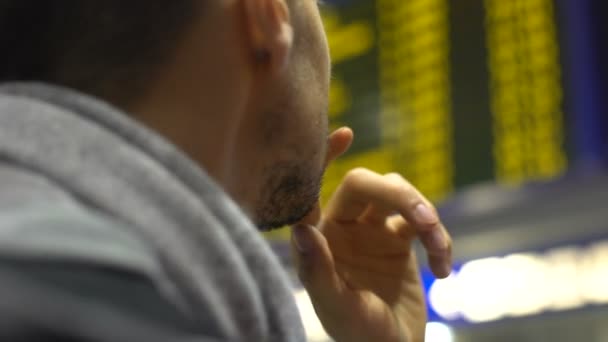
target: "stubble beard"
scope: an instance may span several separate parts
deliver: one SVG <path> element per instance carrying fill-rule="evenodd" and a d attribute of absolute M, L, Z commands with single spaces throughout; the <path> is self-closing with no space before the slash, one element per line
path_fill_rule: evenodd
<path fill-rule="evenodd" d="M 294 163 L 283 162 L 268 169 L 266 173 L 267 178 L 261 191 L 262 194 L 261 199 L 255 211 L 256 224 L 261 231 L 268 231 L 286 226 L 298 222 L 313 210 L 319 199 L 321 185 L 322 183 L 323 171 L 316 174 L 310 174 L 310 167 Z"/>

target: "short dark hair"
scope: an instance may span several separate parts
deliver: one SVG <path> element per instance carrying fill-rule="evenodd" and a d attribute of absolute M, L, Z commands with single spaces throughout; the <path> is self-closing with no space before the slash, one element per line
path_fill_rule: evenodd
<path fill-rule="evenodd" d="M 58 84 L 103 97 L 112 97 L 117 101 L 128 101 L 142 92 L 157 68 L 170 57 L 180 37 L 199 14 L 199 0 L 0 0 L 0 82 L 17 81 L 40 81 Z"/>

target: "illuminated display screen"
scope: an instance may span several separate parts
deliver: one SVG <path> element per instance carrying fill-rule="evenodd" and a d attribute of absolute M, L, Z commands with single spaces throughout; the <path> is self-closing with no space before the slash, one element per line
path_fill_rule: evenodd
<path fill-rule="evenodd" d="M 504 256 L 473 260 L 456 266 L 448 279 L 436 280 L 429 270 L 424 270 L 422 276 L 425 289 L 430 320 L 457 323 L 480 323 L 535 315 L 552 312 L 558 312 L 608 304 L 608 293 L 605 289 L 608 284 L 608 240 L 602 240 L 591 243 L 555 247 L 539 252 L 516 253 Z"/>
<path fill-rule="evenodd" d="M 460 0 L 456 2 L 445 0 L 353 0 L 332 2 L 323 9 L 334 65 L 330 105 L 331 122 L 335 127 L 346 124 L 355 130 L 356 142 L 351 152 L 327 172 L 325 194 L 333 190 L 345 172 L 354 166 L 365 166 L 380 172 L 398 171 L 403 174 L 424 193 L 438 202 L 460 187 L 494 179 L 505 184 L 517 185 L 529 181 L 552 179 L 567 170 L 567 160 L 564 124 L 564 101 L 558 20 L 553 0 Z"/>

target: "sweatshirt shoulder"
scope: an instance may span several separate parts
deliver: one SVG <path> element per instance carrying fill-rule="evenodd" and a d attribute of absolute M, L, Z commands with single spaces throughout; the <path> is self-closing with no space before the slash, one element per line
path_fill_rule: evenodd
<path fill-rule="evenodd" d="M 0 281 L 3 289 L 0 293 L 0 341 L 87 341 L 91 342 L 114 341 L 120 342 L 135 341 L 171 341 L 182 342 L 214 340 L 197 330 L 194 325 L 160 295 L 154 284 L 144 277 L 132 273 L 83 265 L 27 260 L 6 260 L 0 256 Z"/>
<path fill-rule="evenodd" d="M 125 229 L 125 223 L 87 208 L 50 181 L 18 166 L 0 162 L 0 257 L 18 259 L 56 261 L 98 265 L 133 271 L 152 277 L 160 271 L 154 251 L 145 242 L 143 238 L 133 233 L 133 229 Z"/>

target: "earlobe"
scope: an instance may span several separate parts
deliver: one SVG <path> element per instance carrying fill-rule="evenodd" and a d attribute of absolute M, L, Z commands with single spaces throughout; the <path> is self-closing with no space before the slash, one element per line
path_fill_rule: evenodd
<path fill-rule="evenodd" d="M 271 73 L 281 72 L 285 67 L 288 61 L 293 42 L 293 31 L 291 25 L 288 7 L 284 0 L 241 0 L 244 4 L 245 23 L 247 39 L 249 42 L 249 48 L 253 57 L 253 63 L 257 66 L 268 68 Z"/>

